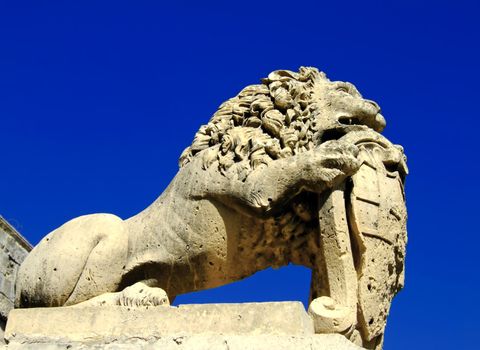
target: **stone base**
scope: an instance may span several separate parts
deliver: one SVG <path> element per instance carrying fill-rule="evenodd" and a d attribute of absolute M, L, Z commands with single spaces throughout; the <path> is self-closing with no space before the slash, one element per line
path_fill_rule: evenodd
<path fill-rule="evenodd" d="M 5 334 L 8 349 L 122 349 L 139 348 L 143 349 L 212 350 L 218 349 L 241 350 L 253 349 L 258 350 L 277 349 L 352 350 L 361 349 L 340 335 L 315 335 L 312 321 L 299 302 L 183 305 L 177 307 L 169 307 L 131 308 L 118 306 L 15 309 L 10 312 Z"/>
<path fill-rule="evenodd" d="M 129 340 L 105 342 L 68 342 L 28 343 L 12 342 L 5 347 L 6 350 L 62 350 L 67 349 L 71 350 L 98 349 L 116 350 L 139 349 L 184 350 L 301 350 L 305 349 L 312 350 L 358 350 L 363 349 L 353 344 L 340 335 L 336 334 L 326 334 L 322 335 L 306 336 L 301 337 L 297 336 L 276 335 L 246 335 L 242 336 L 226 335 L 182 335 L 165 337 L 150 340 L 146 339 L 137 339 L 133 338 Z"/>

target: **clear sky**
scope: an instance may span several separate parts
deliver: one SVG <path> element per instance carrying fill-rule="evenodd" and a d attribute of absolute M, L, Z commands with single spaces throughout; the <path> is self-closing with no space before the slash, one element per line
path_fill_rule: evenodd
<path fill-rule="evenodd" d="M 221 102 L 278 68 L 297 70 L 300 65 L 313 65 L 326 72 L 331 79 L 352 81 L 364 96 L 380 103 L 387 121 L 386 136 L 405 147 L 411 172 L 407 180 L 409 223 L 406 288 L 395 298 L 388 321 L 385 349 L 478 349 L 479 281 L 478 174 L 479 67 L 479 10 L 474 1 L 262 1 L 217 2 L 106 1 L 56 2 L 0 1 L 0 213 L 34 244 L 53 229 L 75 216 L 104 211 L 127 218 L 143 209 L 159 195 L 177 172 L 177 159 L 201 124 L 206 123 Z M 307 300 L 310 273 L 302 267 L 289 267 L 275 271 L 268 270 L 235 284 L 215 290 L 178 297 L 177 303 L 224 301 Z"/>

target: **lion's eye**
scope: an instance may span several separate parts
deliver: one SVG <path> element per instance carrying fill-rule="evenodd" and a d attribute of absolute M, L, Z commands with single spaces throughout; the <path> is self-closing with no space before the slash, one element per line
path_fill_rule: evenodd
<path fill-rule="evenodd" d="M 349 91 L 348 87 L 344 86 L 339 86 L 335 89 L 338 91 L 342 92 L 349 93 Z"/>

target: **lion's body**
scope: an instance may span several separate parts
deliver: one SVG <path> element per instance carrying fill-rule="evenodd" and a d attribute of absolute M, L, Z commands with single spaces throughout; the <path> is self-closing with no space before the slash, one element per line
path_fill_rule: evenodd
<path fill-rule="evenodd" d="M 191 145 L 180 157 L 180 170 L 163 194 L 144 211 L 124 221 L 110 214 L 96 214 L 73 219 L 45 237 L 27 258 L 19 270 L 16 303 L 20 307 L 72 305 L 94 298 L 104 293 L 115 292 L 139 282 L 164 289 L 170 297 L 186 292 L 213 287 L 243 278 L 270 266 L 281 266 L 291 262 L 311 267 L 316 275 L 323 269 L 319 238 L 318 196 L 341 183 L 356 172 L 361 164 L 357 158 L 357 146 L 335 140 L 352 131 L 368 130 L 374 133 L 382 131 L 385 123 L 376 103 L 364 99 L 351 84 L 331 81 L 315 68 L 301 68 L 299 73 L 284 71 L 273 72 L 259 85 L 250 86 L 222 105 L 207 125 L 201 127 Z"/>
<path fill-rule="evenodd" d="M 313 232 L 318 232 L 318 228 L 314 227 L 307 233 L 302 225 L 301 237 L 295 237 L 293 231 L 288 238 L 285 232 L 276 232 L 279 228 L 278 220 L 284 213 L 271 213 L 258 217 L 247 211 L 231 210 L 235 205 L 231 192 L 226 192 L 223 198 L 217 194 L 223 189 L 228 190 L 234 180 L 228 179 L 213 168 L 204 171 L 200 174 L 191 174 L 197 170 L 196 163 L 201 160 L 196 160 L 182 168 L 163 195 L 144 211 L 124 222 L 131 234 L 129 257 L 125 270 L 126 285 L 145 278 L 145 266 L 149 266 L 146 279 L 159 280 L 156 284 L 167 291 L 168 295 L 173 296 L 190 291 L 214 287 L 243 278 L 270 266 L 282 266 L 290 262 L 313 267 L 309 259 L 315 252 L 314 247 L 308 247 Z M 195 178 L 195 185 L 192 192 L 191 180 Z M 296 249 L 302 253 L 291 254 Z M 142 275 L 141 279 L 138 275 L 139 270 Z M 181 276 L 180 280 L 172 276 Z"/>

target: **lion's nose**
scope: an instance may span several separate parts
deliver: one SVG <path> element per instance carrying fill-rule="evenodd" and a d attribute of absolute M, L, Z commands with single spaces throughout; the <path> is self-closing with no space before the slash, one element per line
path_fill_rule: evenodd
<path fill-rule="evenodd" d="M 374 101 L 366 99 L 365 98 L 365 102 L 371 106 L 373 106 L 375 111 L 375 115 L 372 127 L 375 131 L 380 132 L 382 132 L 386 126 L 386 121 L 385 119 L 381 113 L 381 109 L 379 105 Z"/>

